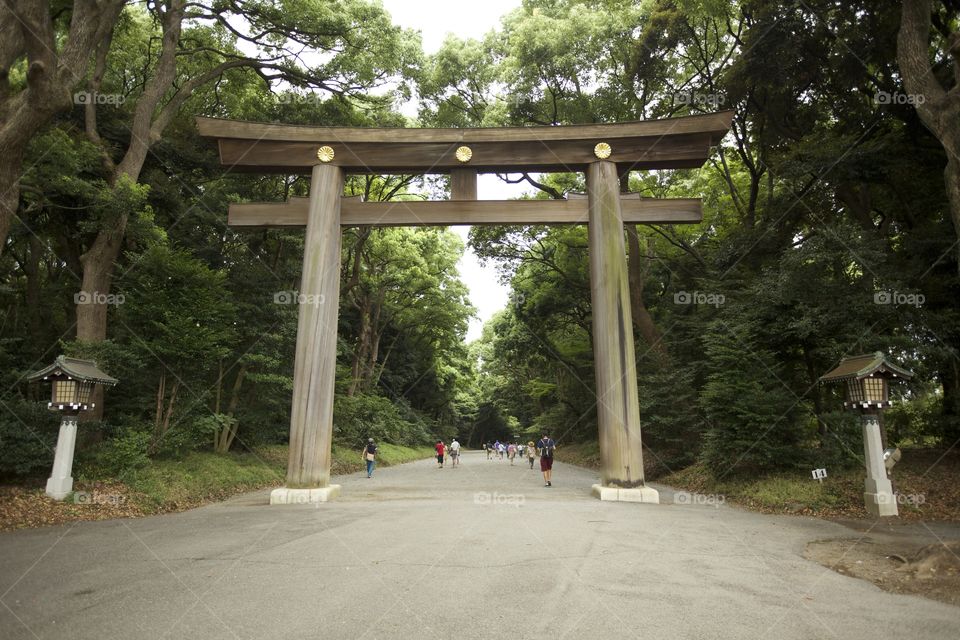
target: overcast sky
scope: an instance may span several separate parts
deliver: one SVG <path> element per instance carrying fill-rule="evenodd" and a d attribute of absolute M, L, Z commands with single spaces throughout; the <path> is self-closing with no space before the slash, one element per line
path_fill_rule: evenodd
<path fill-rule="evenodd" d="M 425 52 L 432 53 L 437 51 L 448 33 L 452 33 L 462 38 L 480 38 L 489 31 L 499 27 L 501 16 L 520 6 L 520 0 L 441 1 L 407 0 L 382 0 L 383 5 L 393 18 L 394 23 L 403 27 L 420 31 Z M 471 303 L 478 309 L 478 317 L 471 322 L 466 341 L 479 338 L 483 323 L 507 304 L 509 290 L 498 282 L 494 266 L 481 267 L 475 255 L 469 250 L 458 266 L 462 279 L 470 291 Z M 504 199 L 518 196 L 524 189 L 504 184 L 494 175 L 481 175 L 478 184 L 478 198 L 482 200 Z M 466 241 L 469 227 L 459 226 L 451 228 Z"/>

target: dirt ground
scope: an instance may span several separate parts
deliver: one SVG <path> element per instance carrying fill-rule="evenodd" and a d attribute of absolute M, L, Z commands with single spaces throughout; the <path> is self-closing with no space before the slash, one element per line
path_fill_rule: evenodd
<path fill-rule="evenodd" d="M 897 524 L 872 521 L 852 520 L 839 522 L 851 529 L 851 535 L 814 541 L 807 545 L 805 556 L 839 573 L 869 581 L 889 592 L 918 595 L 960 607 L 960 523 L 930 523 Z"/>

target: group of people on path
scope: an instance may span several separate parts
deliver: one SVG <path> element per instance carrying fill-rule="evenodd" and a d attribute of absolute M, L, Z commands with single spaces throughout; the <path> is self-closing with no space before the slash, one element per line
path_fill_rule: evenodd
<path fill-rule="evenodd" d="M 438 440 L 435 446 L 438 468 L 444 468 L 445 456 L 449 457 L 452 469 L 458 467 L 461 446 L 455 437 L 448 447 L 442 440 Z"/>
<path fill-rule="evenodd" d="M 532 470 L 536 456 L 540 456 L 540 467 L 544 477 L 545 487 L 552 487 L 552 470 L 553 460 L 556 443 L 548 434 L 543 434 L 541 439 L 535 443 L 531 440 L 525 445 L 512 442 L 502 443 L 498 440 L 494 443 L 486 442 L 484 446 L 489 461 L 495 453 L 502 460 L 505 454 L 513 466 L 515 458 L 519 455 L 522 459 L 525 453 Z M 435 446 L 438 469 L 444 467 L 445 459 L 449 458 L 452 468 L 458 467 L 461 445 L 455 437 L 448 447 L 442 440 L 438 440 Z M 363 458 L 366 464 L 367 478 L 371 478 L 376 464 L 377 455 L 379 451 L 373 438 L 369 438 L 362 452 Z"/>
<path fill-rule="evenodd" d="M 556 442 L 547 434 L 543 434 L 540 440 L 535 443 L 531 440 L 525 444 L 512 442 L 502 443 L 498 440 L 492 443 L 487 441 L 484 446 L 489 461 L 496 455 L 501 461 L 506 455 L 512 466 L 518 455 L 522 460 L 525 453 L 530 469 L 534 468 L 535 459 L 539 454 L 540 460 L 540 467 L 544 477 L 545 487 L 552 487 L 552 467 Z"/>

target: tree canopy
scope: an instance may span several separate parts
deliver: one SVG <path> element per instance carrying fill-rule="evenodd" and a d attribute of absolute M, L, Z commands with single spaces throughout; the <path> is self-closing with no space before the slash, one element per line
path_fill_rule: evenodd
<path fill-rule="evenodd" d="M 629 225 L 625 228 L 646 460 L 663 471 L 700 460 L 718 475 L 857 461 L 860 446 L 834 390 L 816 381 L 843 356 L 883 349 L 918 374 L 899 394 L 910 402 L 889 413 L 889 439 L 950 447 L 960 440 L 960 197 L 958 89 L 960 7 L 951 0 L 902 3 L 747 0 L 526 0 L 481 40 L 450 36 L 436 53 L 424 54 L 417 33 L 397 27 L 379 3 L 366 0 L 185 0 L 74 2 L 12 0 L 0 4 L 0 424 L 1 473 L 28 473 L 48 464 L 55 430 L 21 377 L 61 352 L 94 358 L 120 381 L 81 448 L 123 442 L 143 455 L 164 456 L 202 447 L 221 452 L 286 440 L 304 233 L 295 229 L 234 230 L 225 224 L 228 203 L 307 196 L 308 180 L 302 175 L 240 175 L 220 168 L 214 147 L 196 135 L 194 116 L 347 126 L 545 126 L 669 117 L 733 109 L 733 128 L 701 170 L 630 172 L 620 187 L 651 197 L 702 197 L 705 221 L 697 226 Z M 343 232 L 335 438 L 353 446 L 369 435 L 405 444 L 458 434 L 469 444 L 549 429 L 565 442 L 596 438 L 596 420 L 586 227 L 492 227 L 472 228 L 469 245 L 511 287 L 511 304 L 488 321 L 478 342 L 463 343 L 473 307 L 456 267 L 465 247 L 455 234 L 442 228 L 351 228 Z M 448 197 L 446 180 L 419 176 L 352 176 L 345 193 L 375 200 Z M 531 198 L 557 198 L 584 188 L 581 174 L 521 175 Z M 415 100 L 415 120 L 400 111 Z"/>

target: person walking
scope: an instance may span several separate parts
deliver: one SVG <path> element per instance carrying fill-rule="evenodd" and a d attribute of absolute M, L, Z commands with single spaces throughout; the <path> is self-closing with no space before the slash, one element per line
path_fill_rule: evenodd
<path fill-rule="evenodd" d="M 534 469 L 534 463 L 536 455 L 536 445 L 532 440 L 527 442 L 526 449 L 530 469 Z"/>
<path fill-rule="evenodd" d="M 442 440 L 438 440 L 435 448 L 437 455 L 438 469 L 443 468 L 444 460 L 445 446 Z"/>
<path fill-rule="evenodd" d="M 486 455 L 488 460 L 492 459 L 493 446 L 492 445 L 488 440 L 485 444 Z"/>
<path fill-rule="evenodd" d="M 553 458 L 556 445 L 554 441 L 550 438 L 548 434 L 544 433 L 541 439 L 535 444 L 540 455 L 540 464 L 545 483 L 545 487 L 552 487 L 552 470 Z"/>
<path fill-rule="evenodd" d="M 366 464 L 367 477 L 371 479 L 376 462 L 376 456 L 378 452 L 378 447 L 376 446 L 373 438 L 368 438 L 367 444 L 363 450 L 363 458 Z"/>
<path fill-rule="evenodd" d="M 511 467 L 514 463 L 517 451 L 516 443 L 510 442 L 507 447 L 507 454 L 510 461 Z"/>
<path fill-rule="evenodd" d="M 454 438 L 449 448 L 449 455 L 451 462 L 451 467 L 455 469 L 458 465 L 461 445 L 456 438 Z"/>

